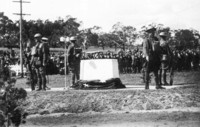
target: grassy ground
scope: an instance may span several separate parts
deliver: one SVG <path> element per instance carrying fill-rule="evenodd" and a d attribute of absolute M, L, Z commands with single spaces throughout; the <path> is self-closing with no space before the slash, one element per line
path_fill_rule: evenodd
<path fill-rule="evenodd" d="M 146 127 L 151 126 L 158 127 L 156 126 L 167 127 L 175 127 L 179 126 L 184 127 L 199 127 L 200 122 L 199 117 L 199 113 L 192 113 L 187 109 L 194 109 L 192 108 L 200 109 L 200 72 L 175 72 L 174 85 L 188 85 L 188 86 L 177 88 L 162 90 L 132 90 L 128 89 L 108 90 L 81 90 L 59 91 L 51 91 L 29 92 L 26 102 L 24 106 L 25 106 L 30 116 L 36 114 L 41 114 L 37 117 L 28 119 L 28 124 L 23 125 L 33 127 L 38 126 L 51 127 L 55 126 L 66 127 L 68 123 L 70 127 L 76 127 L 77 125 L 82 126 L 87 126 L 92 127 L 101 125 L 105 127 L 110 126 L 119 126 L 117 127 L 126 126 L 135 126 L 139 127 L 143 126 Z M 141 74 L 121 74 L 120 78 L 125 85 L 128 86 L 141 85 L 144 89 L 144 83 L 142 83 Z M 49 79 L 48 87 L 64 87 L 64 75 L 50 75 L 48 79 Z M 176 110 L 179 109 L 185 109 L 189 111 L 185 112 L 178 112 L 170 114 L 166 112 L 157 113 L 153 113 L 135 114 L 135 112 L 151 111 Z M 30 88 L 26 84 L 26 79 L 24 78 L 22 79 L 18 79 L 16 85 L 17 87 Z M 58 117 L 54 117 L 56 113 L 73 113 L 68 115 L 62 115 Z M 150 85 L 154 85 L 153 79 Z M 47 115 L 54 115 L 49 118 Z M 67 76 L 67 81 L 69 81 L 69 76 Z"/>
<path fill-rule="evenodd" d="M 197 72 L 176 72 L 175 74 L 174 81 L 174 85 L 178 85 L 191 84 L 200 82 L 200 78 L 198 78 L 199 72 L 195 71 Z M 123 84 L 128 85 L 139 85 L 144 86 L 144 83 L 142 81 L 141 74 L 122 74 L 121 73 L 120 78 Z M 47 85 L 50 87 L 64 87 L 65 85 L 64 75 L 47 75 L 48 83 Z M 21 79 L 20 77 L 17 81 L 16 86 L 19 87 L 25 88 L 29 88 L 30 87 L 26 85 L 26 78 Z M 70 79 L 69 75 L 67 75 L 67 85 L 69 85 L 69 81 Z M 154 77 L 152 75 L 152 80 L 151 85 L 154 85 L 154 81 L 153 79 Z"/>
<path fill-rule="evenodd" d="M 23 127 L 27 126 L 32 127 L 40 126 L 41 127 L 51 127 L 55 126 L 66 127 L 76 127 L 81 126 L 90 127 L 97 126 L 104 127 L 111 126 L 120 127 L 124 126 L 137 127 L 175 127 L 179 126 L 184 127 L 199 127 L 200 122 L 199 118 L 200 106 L 200 77 L 199 79 L 200 72 L 180 72 L 175 74 L 174 85 L 189 85 L 184 87 L 162 90 L 132 90 L 128 89 L 98 90 L 80 90 L 58 91 L 51 91 L 29 92 L 25 106 L 29 114 L 28 122 Z M 141 74 L 124 74 L 119 76 L 125 85 L 133 86 L 139 84 L 144 88 L 144 84 L 141 81 Z M 64 87 L 64 76 L 56 75 L 49 76 L 50 82 L 49 87 Z M 25 79 L 18 79 L 16 85 L 19 87 L 28 87 L 24 84 Z M 192 109 L 196 109 L 193 113 Z M 151 84 L 152 85 L 154 84 L 153 80 Z M 167 111 L 174 111 L 170 113 Z M 38 117 L 31 117 L 35 115 Z M 177 111 L 178 110 L 185 110 L 183 111 Z"/>
<path fill-rule="evenodd" d="M 26 102 L 27 111 L 31 114 L 40 114 L 59 113 L 63 112 L 76 113 L 80 113 L 92 111 L 97 112 L 127 111 L 144 110 L 155 110 L 176 108 L 193 107 L 200 107 L 200 80 L 199 78 L 200 72 L 183 72 L 175 74 L 175 85 L 180 85 L 191 84 L 186 87 L 176 88 L 164 90 L 132 90 L 128 89 L 110 90 L 81 90 L 59 91 L 52 91 L 30 92 L 28 93 L 27 104 Z M 132 85 L 132 86 L 140 84 L 144 88 L 144 83 L 141 83 L 140 74 L 124 74 L 120 75 L 122 82 L 126 85 Z M 51 87 L 64 87 L 64 76 L 56 75 L 49 77 L 50 84 L 48 85 Z M 25 79 L 18 79 L 17 83 L 16 85 L 20 87 L 26 87 L 28 86 L 24 83 Z M 153 81 L 151 85 L 153 85 Z"/>
<path fill-rule="evenodd" d="M 77 90 L 54 92 L 33 92 L 29 93 L 27 100 L 27 111 L 31 114 L 35 114 L 39 113 L 40 114 L 61 113 L 65 112 L 74 113 L 80 113 L 93 111 L 96 112 L 106 112 L 121 111 L 125 111 L 130 112 L 128 111 L 145 110 L 153 110 L 168 109 L 175 108 L 196 107 L 200 107 L 200 86 L 195 85 L 191 85 L 191 86 L 166 90 L 117 90 L 89 91 Z"/>
<path fill-rule="evenodd" d="M 28 126 L 31 127 L 38 127 L 36 126 L 45 127 L 52 127 L 56 126 L 63 127 L 199 127 L 200 123 L 199 118 L 200 120 L 200 113 L 182 112 L 179 111 L 175 112 L 170 112 L 172 113 L 166 112 L 160 112 L 159 114 L 154 112 L 142 113 L 129 113 L 101 114 L 90 114 L 92 113 L 84 114 L 66 114 L 50 116 L 35 117 L 29 118 L 28 123 L 23 126 L 24 127 Z"/>

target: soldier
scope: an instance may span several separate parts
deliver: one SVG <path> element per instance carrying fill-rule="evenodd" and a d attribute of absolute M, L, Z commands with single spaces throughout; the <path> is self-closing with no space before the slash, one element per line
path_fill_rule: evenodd
<path fill-rule="evenodd" d="M 148 35 L 148 37 L 144 40 L 143 45 L 143 53 L 145 60 L 143 67 L 144 67 L 145 85 L 145 89 L 149 89 L 149 75 L 152 71 L 153 72 L 155 77 L 156 89 L 164 89 L 159 82 L 158 69 L 159 71 L 160 63 L 160 49 L 159 42 L 157 37 L 155 37 L 155 34 L 156 28 L 152 27 L 150 28 L 145 31 Z"/>
<path fill-rule="evenodd" d="M 34 37 L 35 39 L 36 45 L 33 47 L 32 52 L 33 57 L 32 58 L 32 62 L 35 68 L 37 76 L 37 83 L 38 87 L 37 91 L 44 90 L 46 90 L 46 86 L 45 82 L 46 84 L 45 68 L 47 60 L 46 55 L 47 57 L 45 47 L 41 40 L 41 34 L 37 33 L 37 35 L 36 33 Z"/>
<path fill-rule="evenodd" d="M 118 53 L 118 63 L 119 73 L 122 74 L 123 73 L 122 62 L 122 53 Z"/>
<path fill-rule="evenodd" d="M 171 59 L 173 55 L 168 44 L 167 39 L 167 35 L 163 32 L 162 32 L 158 35 L 160 36 L 160 40 L 161 54 L 161 63 L 160 78 L 160 82 L 162 85 L 162 78 L 164 83 L 163 85 L 169 85 L 167 82 L 166 77 L 167 69 L 169 69 L 169 66 L 172 66 L 168 64 L 170 64 L 170 59 Z"/>
<path fill-rule="evenodd" d="M 31 51 L 31 45 L 30 40 L 27 44 L 27 45 L 24 52 L 25 56 L 25 64 L 27 71 L 27 82 L 25 82 L 29 85 L 31 85 L 31 89 L 32 91 L 35 90 L 35 86 L 37 82 L 37 79 L 35 71 L 33 67 L 32 68 L 31 60 L 32 56 Z"/>
<path fill-rule="evenodd" d="M 132 63 L 132 60 L 131 53 L 128 53 L 126 58 L 127 60 L 127 73 L 131 73 L 132 71 L 131 67 Z"/>
<path fill-rule="evenodd" d="M 41 39 L 44 46 L 45 51 L 44 51 L 46 56 L 46 60 L 45 63 L 47 63 L 45 67 L 44 65 L 45 70 L 44 68 L 45 72 L 45 75 L 47 75 L 47 68 L 50 58 L 50 51 L 48 42 L 48 38 L 44 37 L 41 38 L 43 39 Z M 47 79 L 45 76 L 45 82 L 46 90 L 50 90 L 50 89 L 47 85 Z"/>
<path fill-rule="evenodd" d="M 70 87 L 74 87 L 72 86 L 75 85 L 75 79 L 78 80 L 79 80 L 80 76 L 79 77 L 80 73 L 80 64 L 81 54 L 81 50 L 79 53 L 77 49 L 75 49 L 76 38 L 75 37 L 71 37 L 70 39 L 70 43 L 67 50 L 67 58 L 66 63 L 67 61 L 67 66 L 68 66 L 71 73 L 71 78 Z"/>

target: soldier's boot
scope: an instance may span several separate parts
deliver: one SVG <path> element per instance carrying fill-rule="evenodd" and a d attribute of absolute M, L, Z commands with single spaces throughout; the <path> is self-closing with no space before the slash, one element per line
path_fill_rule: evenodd
<path fill-rule="evenodd" d="M 73 87 L 75 84 L 75 73 L 72 73 L 71 76 L 71 80 L 70 87 Z"/>
<path fill-rule="evenodd" d="M 164 84 L 162 85 L 168 86 L 169 84 L 168 82 L 167 84 L 166 78 L 166 74 L 164 74 L 163 77 Z"/>
<path fill-rule="evenodd" d="M 42 90 L 42 83 L 41 79 L 38 79 L 38 84 L 37 82 L 38 88 L 36 91 L 38 91 Z"/>
<path fill-rule="evenodd" d="M 142 83 L 145 83 L 145 79 L 146 81 L 145 76 L 145 71 L 143 69 L 142 74 L 141 80 L 142 78 Z"/>
<path fill-rule="evenodd" d="M 46 86 L 45 75 L 42 80 L 42 90 L 46 91 Z"/>
<path fill-rule="evenodd" d="M 156 89 L 164 89 L 166 88 L 162 87 L 160 83 L 159 84 L 159 79 L 158 74 L 154 74 L 155 76 Z"/>
<path fill-rule="evenodd" d="M 170 85 L 173 85 L 173 81 L 174 75 L 173 70 L 170 70 Z M 173 68 L 172 67 L 172 69 L 173 69 Z"/>
<path fill-rule="evenodd" d="M 162 85 L 162 69 L 159 70 L 159 75 L 158 76 L 160 85 Z"/>
<path fill-rule="evenodd" d="M 166 70 L 164 70 L 163 73 L 163 78 L 164 84 L 162 85 L 168 86 L 170 84 L 168 83 L 167 82 Z"/>
<path fill-rule="evenodd" d="M 149 74 L 146 70 L 145 73 L 145 89 L 149 89 Z"/>
<path fill-rule="evenodd" d="M 146 82 L 145 85 L 145 89 L 149 89 L 149 82 Z"/>
<path fill-rule="evenodd" d="M 37 90 L 35 91 L 39 91 L 42 90 L 42 84 L 38 84 L 39 86 Z"/>
<path fill-rule="evenodd" d="M 34 91 L 35 89 L 35 85 L 33 81 L 31 79 L 31 90 Z"/>

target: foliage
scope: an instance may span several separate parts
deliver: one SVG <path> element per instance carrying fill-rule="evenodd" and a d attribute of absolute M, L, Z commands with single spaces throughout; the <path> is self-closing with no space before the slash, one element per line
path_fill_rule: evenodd
<path fill-rule="evenodd" d="M 136 28 L 135 28 L 131 26 L 126 26 L 122 25 L 119 21 L 118 23 L 114 24 L 112 28 L 112 33 L 116 35 L 117 35 L 117 36 L 121 42 L 122 43 L 128 45 L 132 45 L 135 40 L 137 35 L 136 32 Z"/>
<path fill-rule="evenodd" d="M 0 108 L 1 111 L 3 111 L 4 120 L 6 120 L 5 122 L 9 123 L 9 125 L 13 124 L 16 127 L 18 127 L 21 123 L 25 123 L 26 116 L 28 115 L 25 111 L 23 107 L 23 105 L 27 96 L 27 92 L 22 88 L 15 88 L 13 84 L 17 81 L 13 80 L 9 80 L 11 81 L 8 81 L 8 85 L 5 87 L 5 91 L 4 92 L 2 95 L 1 101 L 3 102 Z"/>
<path fill-rule="evenodd" d="M 30 21 L 23 20 L 23 27 L 22 31 L 23 41 L 23 46 L 26 46 L 26 42 L 32 42 L 32 45 L 34 45 L 34 34 L 40 33 L 49 39 L 49 43 L 51 47 L 64 47 L 59 42 L 61 36 L 66 36 L 70 37 L 73 36 L 77 36 L 78 40 L 78 45 L 81 46 L 91 45 L 94 46 L 111 46 L 109 47 L 116 46 L 121 47 L 125 45 L 129 46 L 134 44 L 139 37 L 145 37 L 144 30 L 151 26 L 156 27 L 158 31 L 157 30 L 158 35 L 161 32 L 166 32 L 168 35 L 170 41 L 170 45 L 174 47 L 178 47 L 179 49 L 188 48 L 196 48 L 199 44 L 200 35 L 198 31 L 193 29 L 185 29 L 171 30 L 170 27 L 165 27 L 164 24 L 157 24 L 153 23 L 148 25 L 142 26 L 142 31 L 137 31 L 135 27 L 123 25 L 122 23 L 118 22 L 112 26 L 111 32 L 104 33 L 100 32 L 101 27 L 97 26 L 94 26 L 90 28 L 82 29 L 81 31 L 80 27 L 82 24 L 82 22 L 73 17 L 69 15 L 64 18 L 59 17 L 56 21 L 44 20 L 44 21 L 40 19 L 36 20 L 28 20 Z M 7 46 L 11 45 L 19 47 L 19 22 L 14 22 L 6 16 L 0 14 L 0 47 Z"/>
<path fill-rule="evenodd" d="M 185 29 L 181 30 L 176 30 L 175 33 L 175 38 L 174 38 L 176 45 L 179 49 L 190 48 L 190 49 L 193 48 L 197 47 L 198 43 L 197 39 L 195 38 L 196 34 L 199 35 L 198 33 L 194 33 L 194 31 L 192 30 Z"/>

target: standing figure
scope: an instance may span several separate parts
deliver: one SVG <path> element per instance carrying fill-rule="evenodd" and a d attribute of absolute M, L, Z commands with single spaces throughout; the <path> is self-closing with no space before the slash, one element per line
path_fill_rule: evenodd
<path fill-rule="evenodd" d="M 41 39 L 44 46 L 44 55 L 47 55 L 45 56 L 46 60 L 45 63 L 47 64 L 44 66 L 45 70 L 44 68 L 45 72 L 45 75 L 47 75 L 47 66 L 49 65 L 50 57 L 50 50 L 48 40 L 49 39 L 45 37 L 41 37 L 43 38 Z M 46 90 L 50 90 L 50 89 L 47 85 L 47 79 L 45 76 L 45 82 Z"/>
<path fill-rule="evenodd" d="M 167 81 L 167 74 L 166 76 L 167 70 L 170 68 L 168 67 L 173 65 L 170 65 L 170 58 L 171 60 L 173 55 L 169 47 L 167 40 L 167 35 L 163 32 L 162 32 L 158 35 L 160 36 L 160 40 L 161 54 L 161 62 L 160 77 L 160 83 L 164 85 L 169 85 Z M 163 81 L 164 83 L 161 82 Z"/>
<path fill-rule="evenodd" d="M 75 86 L 75 80 L 79 80 L 80 76 L 80 65 L 81 55 L 81 51 L 79 49 L 75 49 L 76 38 L 75 37 L 71 37 L 70 39 L 70 43 L 67 50 L 67 58 L 66 60 L 67 64 L 67 68 L 68 66 L 71 74 L 70 88 L 71 86 L 72 88 L 74 84 Z"/>
<path fill-rule="evenodd" d="M 30 40 L 27 44 L 27 45 L 24 52 L 25 60 L 25 64 L 27 71 L 27 80 L 26 84 L 30 85 L 31 87 L 31 89 L 32 91 L 36 89 L 35 88 L 37 82 L 37 78 L 35 70 L 32 65 L 31 62 L 32 55 L 31 52 L 31 45 Z"/>
<path fill-rule="evenodd" d="M 33 47 L 32 52 L 33 57 L 32 58 L 32 62 L 35 68 L 37 76 L 37 83 L 38 87 L 37 91 L 44 90 L 46 90 L 46 76 L 45 71 L 46 73 L 45 69 L 47 62 L 47 60 L 44 43 L 42 43 L 41 38 L 41 34 L 37 33 L 37 35 L 36 33 L 34 37 L 35 39 L 36 45 Z"/>
<path fill-rule="evenodd" d="M 156 28 L 152 27 L 148 29 L 147 28 L 146 32 L 148 35 L 148 37 L 144 40 L 143 45 L 143 54 L 145 59 L 143 67 L 144 67 L 145 87 L 145 89 L 149 89 L 149 75 L 152 71 L 153 72 L 155 77 L 156 89 L 164 89 L 159 82 L 159 78 L 158 73 L 160 66 L 161 62 L 160 61 L 160 47 L 158 39 L 155 35 Z"/>

